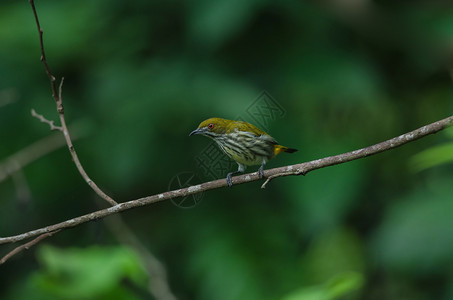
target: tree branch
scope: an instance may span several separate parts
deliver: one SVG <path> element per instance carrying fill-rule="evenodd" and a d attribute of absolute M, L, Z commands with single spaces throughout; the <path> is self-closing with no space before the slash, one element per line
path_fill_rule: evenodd
<path fill-rule="evenodd" d="M 64 78 L 62 78 L 57 92 L 55 82 L 55 78 L 51 72 L 46 59 L 43 40 L 43 31 L 40 26 L 38 15 L 34 4 L 34 0 L 29 0 L 35 19 L 39 33 L 40 46 L 41 50 L 41 60 L 43 63 L 51 85 L 52 95 L 56 103 L 60 119 L 61 126 L 55 126 L 54 121 L 50 121 L 32 110 L 32 116 L 37 117 L 40 121 L 49 125 L 51 130 L 57 130 L 62 131 L 71 155 L 76 166 L 82 176 L 88 184 L 100 197 L 108 202 L 113 206 L 119 204 L 102 191 L 88 176 L 81 164 L 75 150 L 65 121 L 63 105 L 62 89 Z M 166 277 L 165 267 L 143 246 L 131 230 L 122 222 L 120 217 L 116 218 L 117 231 L 122 239 L 135 247 L 138 251 L 142 258 L 151 278 L 149 282 L 150 292 L 154 295 L 156 299 L 165 299 L 169 300 L 176 299 L 171 292 Z M 25 249 L 28 249 L 42 240 L 60 231 L 60 229 L 55 229 L 47 232 L 40 235 L 36 238 L 29 242 L 17 247 L 4 256 L 0 261 L 0 265 L 7 261 L 11 257 Z M 116 226 L 110 226 L 113 228 Z"/>
<path fill-rule="evenodd" d="M 43 63 L 51 84 L 52 96 L 56 102 L 57 110 L 59 114 L 60 121 L 63 134 L 67 145 L 74 162 L 79 172 L 90 187 L 103 199 L 112 205 L 117 205 L 118 203 L 105 193 L 93 182 L 84 169 L 79 159 L 72 142 L 66 123 L 64 113 L 62 93 L 62 88 L 64 80 L 63 77 L 61 81 L 57 91 L 56 80 L 51 71 L 48 64 L 46 57 L 43 40 L 43 31 L 40 25 L 39 20 L 35 6 L 34 0 L 28 0 L 32 8 L 36 23 L 39 34 L 40 45 L 41 53 L 41 60 Z"/>
<path fill-rule="evenodd" d="M 265 177 L 269 178 L 263 185 L 267 184 L 269 180 L 277 177 L 297 175 L 302 175 L 314 170 L 344 163 L 377 154 L 398 147 L 426 136 L 440 131 L 453 124 L 453 116 L 440 120 L 389 140 L 364 148 L 353 151 L 308 162 L 287 166 L 266 170 L 264 172 Z M 225 178 L 201 184 L 150 196 L 118 204 L 112 207 L 87 214 L 59 223 L 13 236 L 0 238 L 0 244 L 11 243 L 34 237 L 43 234 L 59 230 L 71 228 L 87 222 L 100 219 L 110 215 L 125 211 L 131 209 L 178 197 L 182 197 L 227 186 Z M 239 176 L 233 177 L 233 185 L 236 185 L 260 180 L 257 171 Z"/>
<path fill-rule="evenodd" d="M 446 118 L 422 127 L 389 140 L 364 148 L 342 154 L 321 159 L 297 165 L 287 167 L 285 171 L 281 172 L 276 172 L 270 175 L 263 184 L 261 188 L 265 188 L 268 182 L 277 177 L 296 175 L 304 175 L 308 172 L 317 169 L 343 163 L 365 157 L 398 147 L 409 142 L 417 140 L 427 135 L 436 133 L 452 125 L 453 123 L 453 116 L 451 116 Z"/>
<path fill-rule="evenodd" d="M 0 265 L 6 262 L 8 259 L 24 250 L 27 250 L 44 239 L 53 235 L 59 232 L 60 230 L 50 232 L 46 233 L 40 235 L 31 241 L 24 244 L 20 246 L 15 248 L 0 259 Z"/>
<path fill-rule="evenodd" d="M 33 110 L 31 111 L 32 115 L 40 120 L 40 121 L 49 125 L 51 130 L 58 130 L 62 132 L 71 155 L 76 166 L 80 174 L 91 188 L 103 199 L 113 206 L 119 204 L 102 191 L 89 177 L 81 164 L 72 142 L 66 123 L 64 115 L 64 110 L 62 102 L 62 88 L 64 80 L 63 77 L 57 90 L 55 82 L 56 80 L 51 71 L 46 58 L 43 40 L 43 31 L 41 28 L 35 5 L 33 0 L 28 0 L 32 8 L 39 35 L 41 54 L 41 60 L 43 63 L 50 82 L 52 92 L 52 96 L 55 100 L 60 119 L 61 126 L 55 126 L 53 121 L 48 120 L 43 116 L 38 114 Z M 43 239 L 56 233 L 56 232 L 48 232 L 42 235 L 42 238 L 37 238 L 30 242 L 15 248 L 0 260 L 0 265 L 17 253 L 34 245 Z M 11 174 L 11 171 L 7 169 L 6 175 Z M 13 169 L 17 169 L 18 167 L 16 162 Z M 0 179 L 3 174 L 0 173 Z"/>

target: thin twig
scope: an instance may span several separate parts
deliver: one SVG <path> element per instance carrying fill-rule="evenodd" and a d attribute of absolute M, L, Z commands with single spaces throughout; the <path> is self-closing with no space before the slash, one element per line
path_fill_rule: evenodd
<path fill-rule="evenodd" d="M 59 97 L 57 101 L 57 109 L 59 113 L 60 118 L 60 122 L 63 129 L 63 133 L 69 150 L 75 164 L 79 172 L 87 183 L 102 199 L 106 200 L 109 204 L 113 206 L 119 204 L 109 196 L 102 191 L 96 184 L 88 175 L 82 165 L 79 159 L 74 147 L 66 124 L 62 102 L 61 93 L 62 95 L 62 87 L 64 78 L 62 78 L 59 88 Z"/>
<path fill-rule="evenodd" d="M 51 121 L 47 119 L 42 115 L 38 114 L 34 109 L 31 109 L 31 115 L 36 118 L 40 120 L 41 122 L 49 125 L 50 126 L 50 130 L 57 130 L 63 132 L 63 128 L 60 126 L 58 126 L 54 125 L 54 121 Z"/>
<path fill-rule="evenodd" d="M 56 80 L 50 69 L 46 58 L 43 40 L 43 31 L 40 25 L 39 20 L 35 6 L 34 0 L 28 0 L 32 8 L 36 23 L 39 34 L 40 45 L 41 53 L 41 61 L 43 62 L 45 69 L 50 81 L 51 86 L 52 94 L 57 106 L 57 110 L 59 114 L 61 126 L 65 140 L 73 160 L 79 172 L 90 187 L 103 199 L 113 206 L 119 204 L 109 196 L 102 191 L 96 184 L 87 174 L 82 165 L 79 159 L 72 142 L 66 123 L 64 113 L 62 93 L 62 88 L 64 80 L 63 77 L 59 85 L 58 91 L 55 82 Z"/>
<path fill-rule="evenodd" d="M 8 259 L 24 250 L 28 250 L 29 249 L 44 239 L 53 235 L 59 232 L 61 230 L 57 230 L 52 232 L 42 234 L 31 241 L 24 244 L 20 246 L 15 248 L 0 259 L 0 265 L 6 262 Z"/>
<path fill-rule="evenodd" d="M 55 83 L 55 78 L 52 74 L 48 65 L 46 58 L 43 41 L 43 31 L 41 28 L 35 6 L 34 1 L 35 0 L 29 0 L 29 2 L 32 7 L 39 34 L 40 45 L 41 51 L 41 57 L 40 59 L 43 63 L 45 67 L 46 72 L 49 78 L 51 84 L 52 94 L 54 99 L 58 99 Z"/>
<path fill-rule="evenodd" d="M 268 176 L 263 184 L 262 184 L 261 188 L 264 189 L 269 182 L 273 179 L 279 177 L 279 175 L 277 174 L 269 176 Z M 305 173 L 301 174 L 303 175 L 307 174 Z"/>
<path fill-rule="evenodd" d="M 265 177 L 270 177 L 274 178 L 284 176 L 302 175 L 314 170 L 344 163 L 377 154 L 400 146 L 438 132 L 453 124 L 453 116 L 440 120 L 389 140 L 364 148 L 353 151 L 308 162 L 266 170 L 264 172 Z M 0 238 L 0 244 L 11 243 L 30 238 L 41 234 L 74 227 L 87 222 L 100 219 L 110 215 L 125 211 L 131 209 L 174 198 L 195 194 L 227 186 L 226 179 L 220 179 L 176 190 L 166 192 L 118 204 L 112 207 L 84 215 L 59 223 L 17 235 L 8 237 Z M 235 185 L 247 183 L 260 180 L 257 172 L 256 172 L 233 177 L 233 184 Z"/>

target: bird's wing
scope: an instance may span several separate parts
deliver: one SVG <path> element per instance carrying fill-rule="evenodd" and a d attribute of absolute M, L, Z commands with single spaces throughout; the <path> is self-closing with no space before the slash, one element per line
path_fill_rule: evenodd
<path fill-rule="evenodd" d="M 258 137 L 259 138 L 269 142 L 273 144 L 277 144 L 277 141 L 272 137 L 265 132 L 261 130 L 255 126 L 249 123 L 246 123 L 241 121 L 237 121 L 235 125 L 235 130 L 254 138 Z"/>
<path fill-rule="evenodd" d="M 272 137 L 267 134 L 262 134 L 264 135 L 259 136 L 259 138 L 269 142 L 272 144 L 277 144 L 277 141 Z"/>

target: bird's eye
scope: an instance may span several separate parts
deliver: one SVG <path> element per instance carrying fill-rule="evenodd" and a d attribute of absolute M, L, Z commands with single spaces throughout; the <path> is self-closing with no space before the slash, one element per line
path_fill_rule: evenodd
<path fill-rule="evenodd" d="M 211 122 L 208 126 L 209 129 L 213 129 L 214 128 L 214 124 L 212 123 Z"/>

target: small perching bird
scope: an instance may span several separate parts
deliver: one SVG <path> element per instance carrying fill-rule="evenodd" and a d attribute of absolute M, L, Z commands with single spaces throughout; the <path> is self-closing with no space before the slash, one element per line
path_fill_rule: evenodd
<path fill-rule="evenodd" d="M 220 118 L 210 118 L 200 123 L 197 129 L 191 132 L 189 136 L 196 134 L 200 134 L 208 137 L 214 140 L 226 155 L 238 163 L 238 171 L 228 173 L 226 178 L 228 186 L 232 187 L 232 176 L 244 172 L 247 166 L 260 165 L 258 172 L 260 177 L 264 177 L 263 167 L 271 159 L 282 152 L 293 153 L 298 150 L 286 147 L 278 144 L 275 139 L 260 129 L 249 123 L 241 121 L 228 120 Z"/>

